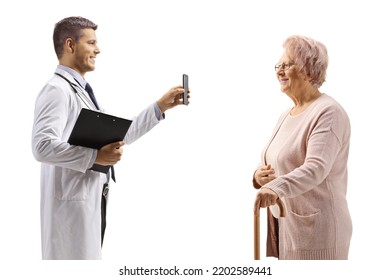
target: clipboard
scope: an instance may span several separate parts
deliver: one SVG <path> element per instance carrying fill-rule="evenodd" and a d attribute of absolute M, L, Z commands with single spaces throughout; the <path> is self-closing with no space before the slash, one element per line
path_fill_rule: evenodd
<path fill-rule="evenodd" d="M 108 144 L 123 140 L 132 122 L 133 121 L 91 110 L 84 108 L 82 108 L 77 119 L 67 143 L 73 145 L 82 146 L 99 150 L 99 149 Z M 108 172 L 111 166 L 105 166 L 94 164 L 91 169 L 92 170 L 104 173 Z"/>

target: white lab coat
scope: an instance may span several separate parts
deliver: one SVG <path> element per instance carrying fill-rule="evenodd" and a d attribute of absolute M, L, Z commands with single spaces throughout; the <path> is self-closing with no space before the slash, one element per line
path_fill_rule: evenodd
<path fill-rule="evenodd" d="M 36 101 L 32 137 L 32 149 L 34 157 L 42 163 L 41 172 L 41 225 L 42 259 L 101 259 L 101 198 L 103 185 L 107 182 L 107 175 L 89 170 L 91 164 L 96 157 L 97 151 L 93 149 L 68 144 L 67 141 L 80 111 L 84 107 L 94 109 L 93 103 L 89 100 L 88 94 L 81 88 L 70 74 L 58 68 L 56 72 L 62 75 L 77 86 L 77 95 L 67 81 L 56 75 L 48 82 L 39 94 Z M 159 122 L 155 114 L 153 104 L 142 112 L 134 119 L 124 140 L 128 144 L 132 143 L 150 130 Z"/>

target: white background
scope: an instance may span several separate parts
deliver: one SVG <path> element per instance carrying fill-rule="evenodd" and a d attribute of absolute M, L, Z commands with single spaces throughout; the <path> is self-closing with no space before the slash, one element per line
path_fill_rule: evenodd
<path fill-rule="evenodd" d="M 389 193 L 388 171 L 389 145 L 388 127 L 389 64 L 389 16 L 384 1 L 249 1 L 79 1 L 41 1 L 14 0 L 0 3 L 1 151 L 2 178 L 1 183 L 0 273 L 11 279 L 83 279 L 127 279 L 118 275 L 119 268 L 141 266 L 145 268 L 165 267 L 200 268 L 212 270 L 212 266 L 272 266 L 274 279 L 289 277 L 326 279 L 339 276 L 372 276 L 386 273 L 389 245 L 387 197 Z M 123 159 L 117 166 L 117 183 L 112 188 L 108 212 L 108 222 L 102 262 L 74 261 L 42 262 L 40 253 L 39 186 L 40 165 L 32 156 L 30 142 L 34 103 L 38 92 L 52 75 L 57 63 L 52 42 L 53 25 L 64 17 L 80 15 L 98 23 L 97 37 L 101 53 L 97 58 L 95 71 L 85 77 L 92 85 L 99 101 L 108 111 L 123 117 L 131 118 L 157 99 L 173 86 L 181 84 L 181 75 L 186 72 L 190 76 L 191 104 L 168 111 L 165 120 L 139 141 L 126 147 Z M 273 68 L 282 53 L 282 41 L 291 34 L 307 35 L 321 41 L 327 46 L 330 58 L 327 81 L 320 90 L 332 96 L 342 104 L 350 116 L 352 129 L 349 169 L 348 199 L 354 227 L 349 262 L 281 262 L 271 258 L 258 263 L 253 260 L 253 245 L 252 207 L 256 192 L 252 187 L 252 174 L 260 159 L 260 154 L 281 112 L 293 104 L 279 89 Z"/>

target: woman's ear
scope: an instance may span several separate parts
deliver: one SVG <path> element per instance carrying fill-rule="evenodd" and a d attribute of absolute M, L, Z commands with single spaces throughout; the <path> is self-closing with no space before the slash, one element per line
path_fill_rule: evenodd
<path fill-rule="evenodd" d="M 309 81 L 310 83 L 313 79 L 312 78 L 309 74 L 303 74 L 304 76 L 304 81 Z"/>

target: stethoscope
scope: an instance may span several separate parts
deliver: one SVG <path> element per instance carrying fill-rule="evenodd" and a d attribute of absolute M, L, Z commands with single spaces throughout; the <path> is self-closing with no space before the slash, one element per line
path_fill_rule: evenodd
<path fill-rule="evenodd" d="M 97 109 L 91 100 L 85 95 L 84 90 L 80 84 L 79 84 L 76 79 L 77 84 L 74 83 L 64 76 L 60 74 L 55 72 L 54 74 L 57 75 L 67 81 L 69 85 L 70 85 L 74 92 L 81 100 L 87 107 L 88 109 L 93 110 L 97 110 Z"/>

